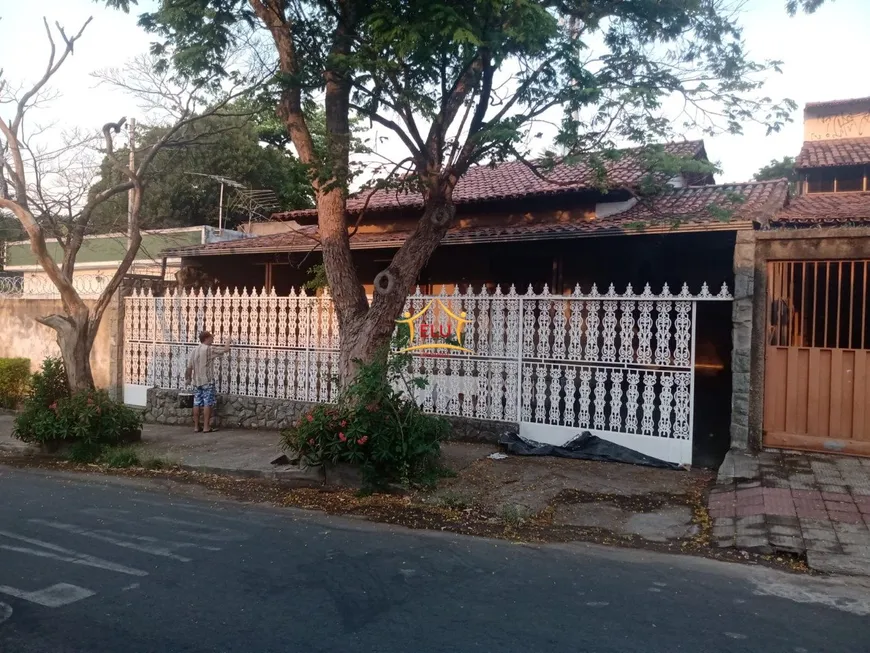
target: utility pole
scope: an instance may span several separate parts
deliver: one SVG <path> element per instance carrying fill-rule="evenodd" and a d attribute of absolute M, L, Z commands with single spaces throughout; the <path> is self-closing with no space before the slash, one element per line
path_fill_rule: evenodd
<path fill-rule="evenodd" d="M 135 138 L 136 122 L 135 118 L 131 118 L 128 125 L 129 145 L 129 167 L 131 171 L 135 171 Z M 132 239 L 133 235 L 132 230 L 133 208 L 134 198 L 134 189 L 128 190 L 128 206 L 127 217 L 128 221 L 127 230 L 127 249 L 129 250 L 132 244 Z"/>

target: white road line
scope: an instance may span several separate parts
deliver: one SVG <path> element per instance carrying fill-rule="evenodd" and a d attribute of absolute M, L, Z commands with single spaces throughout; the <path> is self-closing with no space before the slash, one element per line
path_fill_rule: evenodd
<path fill-rule="evenodd" d="M 178 534 L 189 537 L 211 541 L 225 542 L 232 541 L 243 541 L 249 539 L 248 535 L 226 528 L 207 526 L 194 522 L 166 517 L 158 516 L 149 517 L 147 521 L 164 523 L 176 526 L 184 526 L 197 530 L 178 530 Z"/>
<path fill-rule="evenodd" d="M 42 548 L 36 549 L 0 544 L 1 549 L 42 557 L 49 558 L 71 563 L 98 568 L 134 576 L 148 576 L 147 572 L 85 554 L 70 550 L 51 543 L 45 542 L 6 531 L 0 530 L 0 536 L 24 542 Z"/>
<path fill-rule="evenodd" d="M 8 620 L 11 616 L 13 612 L 12 607 L 5 603 L 0 602 L 0 624 Z"/>
<path fill-rule="evenodd" d="M 93 531 L 82 528 L 72 524 L 40 519 L 29 519 L 31 523 L 39 524 L 66 532 L 110 543 L 120 547 L 134 550 L 149 554 L 173 559 L 182 562 L 190 562 L 191 558 L 178 555 L 172 552 L 171 548 L 158 545 L 156 538 L 123 534 L 105 530 Z M 178 543 L 172 549 L 181 546 L 196 546 L 192 544 Z M 146 543 L 138 543 L 130 541 L 131 539 L 140 540 Z"/>
<path fill-rule="evenodd" d="M 31 602 L 46 607 L 57 608 L 92 596 L 96 593 L 88 589 L 65 583 L 59 583 L 38 591 L 28 592 L 11 587 L 0 585 L 0 593 Z M 4 621 L 0 617 L 0 622 Z M 8 613 L 11 614 L 11 608 Z"/>

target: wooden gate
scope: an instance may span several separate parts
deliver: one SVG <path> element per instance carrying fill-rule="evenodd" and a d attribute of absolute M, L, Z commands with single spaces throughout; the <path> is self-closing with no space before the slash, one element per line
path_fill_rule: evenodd
<path fill-rule="evenodd" d="M 773 261 L 768 264 L 768 307 L 764 407 L 764 446 L 870 455 L 870 324 L 868 320 L 868 276 L 870 260 L 818 260 L 814 261 Z"/>

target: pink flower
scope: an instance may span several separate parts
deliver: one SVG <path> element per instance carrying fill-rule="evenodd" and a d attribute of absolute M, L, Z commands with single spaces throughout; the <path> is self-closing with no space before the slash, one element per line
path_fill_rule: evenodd
<path fill-rule="evenodd" d="M 307 415 L 307 420 L 308 422 L 312 422 L 313 420 L 313 416 L 310 414 Z"/>
<path fill-rule="evenodd" d="M 347 425 L 347 424 L 346 420 L 342 420 L 340 423 L 341 428 L 342 427 L 346 427 Z"/>
<path fill-rule="evenodd" d="M 49 408 L 52 410 L 56 410 L 57 408 L 57 402 L 53 402 L 50 406 Z"/>
<path fill-rule="evenodd" d="M 93 405 L 93 399 L 89 398 L 88 397 L 87 404 L 89 405 Z"/>
<path fill-rule="evenodd" d="M 340 432 L 338 435 L 339 440 L 342 442 L 346 442 L 347 440 L 347 438 L 343 432 Z"/>
<path fill-rule="evenodd" d="M 368 436 L 364 436 L 366 435 L 363 436 L 357 440 L 357 443 L 360 445 L 364 445 L 368 440 Z"/>
<path fill-rule="evenodd" d="M 308 440 L 308 444 L 312 446 L 315 445 L 315 440 L 312 438 Z"/>

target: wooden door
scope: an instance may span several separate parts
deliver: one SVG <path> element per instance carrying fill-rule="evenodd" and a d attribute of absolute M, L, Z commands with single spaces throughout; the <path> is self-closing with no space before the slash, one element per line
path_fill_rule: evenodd
<path fill-rule="evenodd" d="M 764 446 L 870 456 L 870 324 L 868 320 L 868 276 L 870 260 L 834 260 L 830 261 L 775 261 L 768 264 L 767 322 L 764 403 Z"/>

